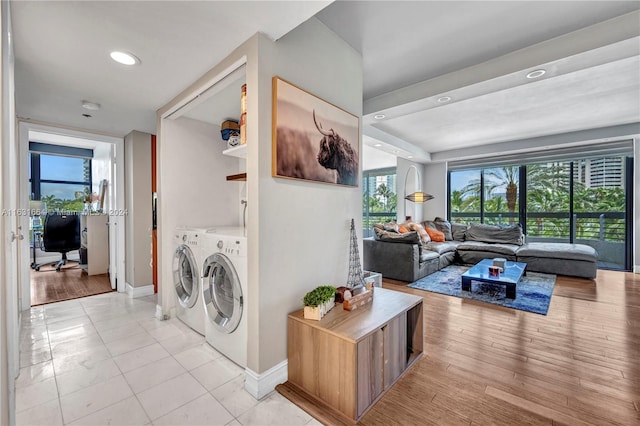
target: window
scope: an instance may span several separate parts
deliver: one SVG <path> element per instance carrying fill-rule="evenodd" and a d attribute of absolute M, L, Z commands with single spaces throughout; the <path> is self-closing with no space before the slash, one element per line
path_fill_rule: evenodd
<path fill-rule="evenodd" d="M 44 201 L 47 211 L 83 211 L 85 198 L 91 194 L 91 158 L 93 154 L 92 150 L 74 148 L 30 142 L 30 171 L 31 199 Z"/>
<path fill-rule="evenodd" d="M 594 247 L 599 252 L 599 267 L 615 269 L 629 270 L 631 263 L 631 227 L 626 218 L 631 216 L 632 184 L 631 180 L 633 163 L 631 156 L 620 155 L 557 161 L 541 161 L 516 165 L 477 167 L 449 171 L 449 219 L 455 222 L 503 225 L 519 222 L 523 227 L 528 242 L 566 242 L 584 244 Z"/>
<path fill-rule="evenodd" d="M 397 197 L 396 182 L 396 168 L 387 168 L 383 169 L 363 171 L 363 236 L 366 237 L 372 236 L 372 227 L 374 223 L 385 222 L 396 220 Z"/>

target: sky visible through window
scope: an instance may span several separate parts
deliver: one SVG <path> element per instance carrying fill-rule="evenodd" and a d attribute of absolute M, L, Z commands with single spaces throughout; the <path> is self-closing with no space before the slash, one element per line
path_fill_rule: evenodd
<path fill-rule="evenodd" d="M 86 160 L 82 158 L 40 154 L 41 166 L 41 180 L 48 180 L 77 181 L 83 182 L 87 179 L 84 165 Z M 57 184 L 53 183 L 42 183 L 42 196 L 48 196 L 52 195 L 63 200 L 71 200 L 75 199 L 75 192 L 84 190 L 84 185 Z"/>

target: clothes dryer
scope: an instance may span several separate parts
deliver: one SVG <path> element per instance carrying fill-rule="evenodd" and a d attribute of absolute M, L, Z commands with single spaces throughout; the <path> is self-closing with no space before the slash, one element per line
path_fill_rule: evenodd
<path fill-rule="evenodd" d="M 243 367 L 247 366 L 247 341 L 248 335 L 247 318 L 247 241 L 243 228 L 227 227 L 217 227 L 204 234 L 202 244 L 204 255 L 202 286 L 205 309 L 205 337 L 207 342 L 218 351 L 237 364 Z"/>
<path fill-rule="evenodd" d="M 174 254 L 172 266 L 173 274 L 173 284 L 176 296 L 176 317 L 200 334 L 205 335 L 205 313 L 204 304 L 202 300 L 201 279 L 200 273 L 202 264 L 201 237 L 206 231 L 205 229 L 189 228 L 181 227 L 176 229 L 174 239 L 176 248 Z"/>

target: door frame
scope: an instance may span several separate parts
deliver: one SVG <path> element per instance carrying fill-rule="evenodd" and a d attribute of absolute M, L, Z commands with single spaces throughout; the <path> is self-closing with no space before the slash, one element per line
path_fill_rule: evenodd
<path fill-rule="evenodd" d="M 29 151 L 29 130 L 114 144 L 115 148 L 112 163 L 112 182 L 109 183 L 108 190 L 114 201 L 112 209 L 116 213 L 120 211 L 125 212 L 124 152 L 124 138 L 90 132 L 85 130 L 71 129 L 48 123 L 37 122 L 28 120 L 19 120 L 20 162 L 20 195 L 19 200 L 21 208 L 28 209 L 30 192 L 28 171 Z M 124 253 L 125 235 L 124 216 L 117 214 L 109 214 L 110 249 L 109 270 L 117 285 L 115 289 L 119 292 L 125 292 L 126 288 L 125 278 L 125 264 Z M 24 244 L 22 248 L 21 259 L 21 305 L 23 310 L 29 309 L 31 305 L 30 272 L 28 245 Z M 21 218 L 22 229 L 29 229 L 29 217 L 25 216 Z M 114 192 L 110 192 L 113 187 Z M 112 287 L 114 282 L 112 277 Z"/>

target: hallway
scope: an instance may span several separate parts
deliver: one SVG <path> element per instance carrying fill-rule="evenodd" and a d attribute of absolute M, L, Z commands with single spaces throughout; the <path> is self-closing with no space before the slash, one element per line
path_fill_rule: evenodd
<path fill-rule="evenodd" d="M 109 424 L 114 425 L 250 425 L 283 424 L 294 425 L 319 424 L 306 413 L 275 392 L 258 402 L 244 390 L 244 371 L 205 343 L 204 338 L 175 319 L 161 321 L 155 320 L 156 295 L 133 300 L 123 293 L 107 293 L 100 295 L 34 307 L 24 313 L 20 342 L 20 373 L 16 385 L 17 425 Z"/>

